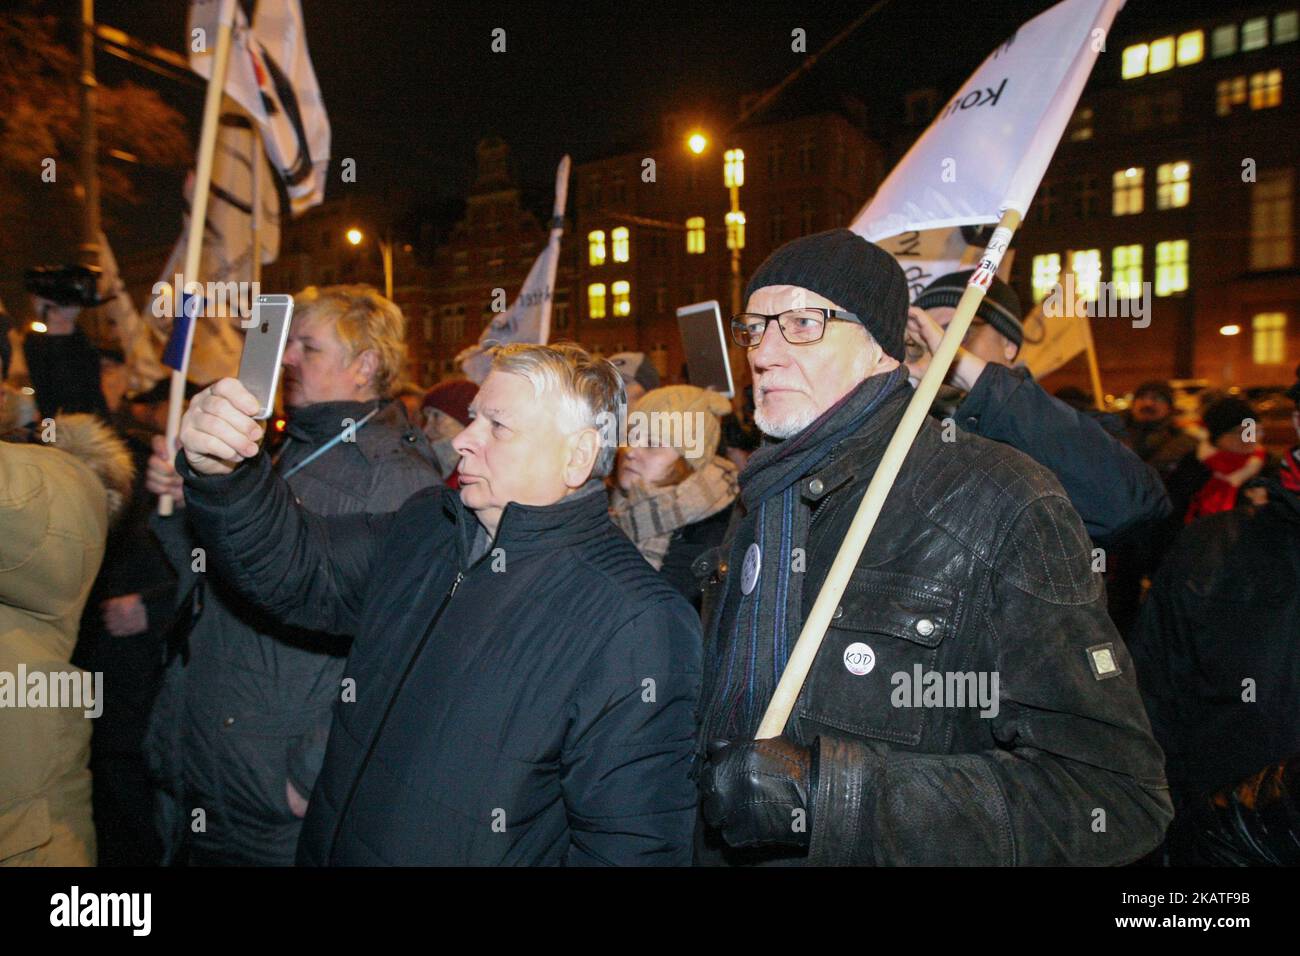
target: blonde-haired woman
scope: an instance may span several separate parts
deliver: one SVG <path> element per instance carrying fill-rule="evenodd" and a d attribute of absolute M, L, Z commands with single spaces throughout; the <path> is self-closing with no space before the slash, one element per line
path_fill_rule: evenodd
<path fill-rule="evenodd" d="M 698 555 L 721 543 L 738 490 L 736 465 L 718 454 L 722 418 L 731 411 L 729 402 L 718 393 L 687 385 L 652 389 L 637 402 L 629 414 L 628 446 L 620 451 L 610 510 L 613 521 L 627 534 L 647 561 L 698 607 L 701 591 L 690 566 Z"/>

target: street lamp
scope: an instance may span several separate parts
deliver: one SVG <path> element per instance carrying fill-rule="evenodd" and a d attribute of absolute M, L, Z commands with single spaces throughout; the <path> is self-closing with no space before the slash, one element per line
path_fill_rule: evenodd
<path fill-rule="evenodd" d="M 393 298 L 393 245 L 391 239 L 379 238 L 377 242 L 381 255 L 384 273 L 385 295 L 391 302 Z M 345 237 L 352 246 L 359 246 L 364 240 L 365 236 L 361 229 L 353 227 L 346 230 Z"/>
<path fill-rule="evenodd" d="M 702 154 L 708 146 L 708 138 L 702 133 L 696 130 L 687 137 L 687 146 L 690 151 L 696 155 Z"/>

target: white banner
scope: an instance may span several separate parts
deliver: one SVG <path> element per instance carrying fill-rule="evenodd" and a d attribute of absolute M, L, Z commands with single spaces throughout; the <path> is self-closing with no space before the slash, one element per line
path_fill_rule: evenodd
<path fill-rule="evenodd" d="M 1047 314 L 1041 302 L 1023 320 L 1024 340 L 1017 357 L 1017 364 L 1026 366 L 1037 380 L 1059 369 L 1086 350 L 1087 334 L 1084 324 L 1088 321 L 1083 303 L 1076 309 L 1052 310 L 1052 315 Z"/>
<path fill-rule="evenodd" d="M 477 344 L 462 351 L 456 358 L 469 379 L 480 384 L 487 376 L 491 363 L 490 351 L 494 346 L 520 342 L 545 344 L 548 340 L 556 273 L 559 259 L 571 159 L 566 155 L 560 162 L 557 172 L 555 198 L 548 242 L 533 264 L 518 295 L 507 311 L 498 314 L 484 329 Z"/>
<path fill-rule="evenodd" d="M 258 0 L 251 30 L 239 3 L 235 8 L 235 18 L 225 92 L 260 126 L 266 153 L 285 185 L 294 216 L 323 201 L 330 148 L 330 126 L 306 44 L 300 0 Z M 210 77 L 216 42 L 220 0 L 191 0 L 187 33 L 191 69 L 206 79 Z"/>
<path fill-rule="evenodd" d="M 911 231 L 997 222 L 1005 209 L 1026 211 L 1071 116 L 1115 16 L 1125 0 L 1065 0 L 1025 24 L 993 52 L 942 109 L 849 227 L 872 242 Z"/>
<path fill-rule="evenodd" d="M 252 230 L 252 175 L 258 174 L 258 204 L 261 210 L 258 239 L 263 264 L 273 262 L 278 255 L 280 239 L 280 199 L 271 173 L 248 118 L 229 112 L 221 118 L 217 136 L 199 279 L 205 286 L 205 307 L 194 335 L 188 379 L 202 385 L 237 373 L 243 340 L 239 307 L 251 308 L 253 269 Z M 155 287 L 162 293 L 151 297 L 147 320 L 152 330 L 153 350 L 160 353 L 179 309 L 173 287 L 176 275 L 182 272 L 189 225 L 187 215 L 180 235 Z M 157 380 L 168 370 L 133 365 L 132 376 Z M 192 196 L 192 175 L 185 186 L 187 205 Z"/>

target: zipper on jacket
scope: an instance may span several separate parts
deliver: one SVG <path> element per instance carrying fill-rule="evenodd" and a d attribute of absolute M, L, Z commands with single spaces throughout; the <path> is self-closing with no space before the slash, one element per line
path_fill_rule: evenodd
<path fill-rule="evenodd" d="M 444 596 L 416 646 L 390 698 L 361 763 L 355 775 L 347 796 L 338 812 L 325 858 L 325 865 L 331 865 L 337 841 L 344 818 L 349 810 L 377 743 L 396 702 L 425 645 L 432 634 L 464 577 L 467 571 L 458 571 L 449 589 Z"/>

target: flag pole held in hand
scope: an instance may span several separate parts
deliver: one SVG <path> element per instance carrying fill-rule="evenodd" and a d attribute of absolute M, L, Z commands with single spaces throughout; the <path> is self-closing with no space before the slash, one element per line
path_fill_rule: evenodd
<path fill-rule="evenodd" d="M 920 430 L 977 309 L 993 279 L 1022 217 L 1016 210 L 1006 210 L 968 284 L 941 341 L 885 451 L 791 653 L 756 735 L 759 740 L 781 736 L 832 618 L 912 444 Z"/>
<path fill-rule="evenodd" d="M 197 161 L 183 276 L 185 282 L 198 281 L 218 122 L 229 56 L 234 15 L 234 0 L 221 0 L 218 32 L 211 75 L 207 88 Z M 194 332 L 198 317 L 186 308 L 181 310 L 185 314 L 173 321 L 184 323 L 184 342 L 178 367 L 173 367 L 170 378 L 169 404 L 166 431 L 166 445 L 169 450 L 176 449 Z M 172 515 L 174 502 L 170 495 L 161 495 L 158 504 L 158 513 L 163 516 Z M 173 295 L 179 299 L 185 295 L 183 288 L 173 290 Z"/>

